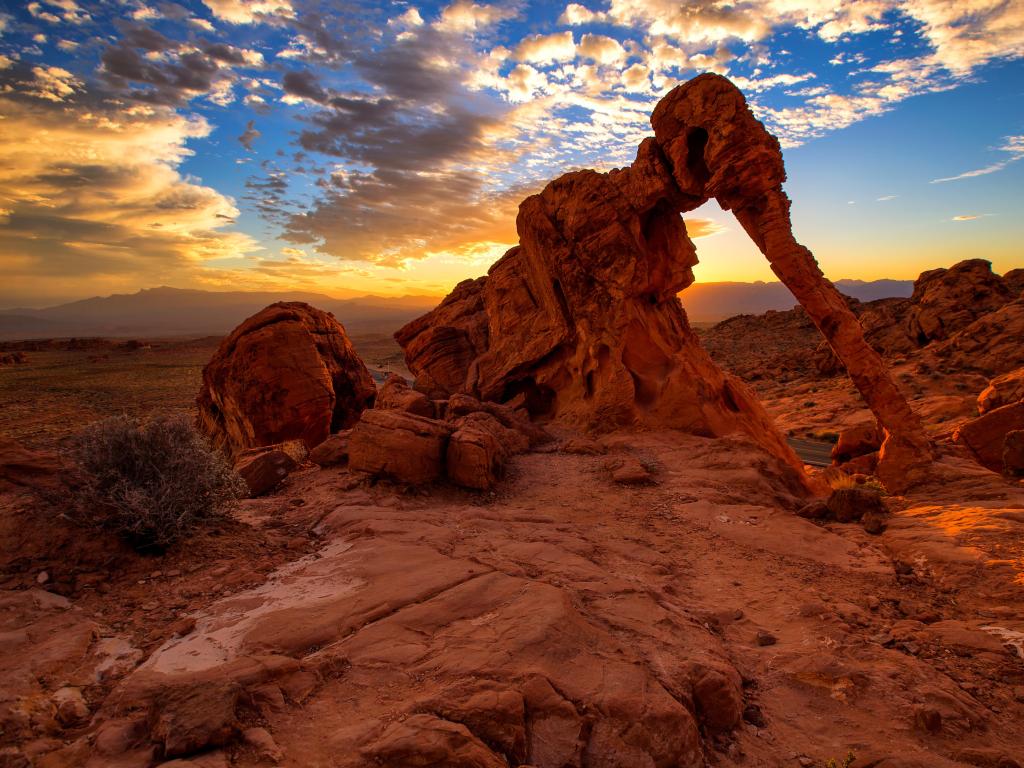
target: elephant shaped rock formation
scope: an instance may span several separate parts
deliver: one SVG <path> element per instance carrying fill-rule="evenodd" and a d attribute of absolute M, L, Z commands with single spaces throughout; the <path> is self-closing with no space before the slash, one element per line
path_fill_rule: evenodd
<path fill-rule="evenodd" d="M 755 397 L 741 382 L 720 370 L 700 346 L 676 295 L 692 283 L 697 253 L 679 213 L 695 209 L 713 197 L 734 214 L 832 346 L 887 432 L 877 473 L 890 490 L 900 490 L 922 479 L 932 454 L 921 424 L 892 380 L 878 354 L 865 343 L 861 327 L 834 286 L 824 278 L 811 253 L 796 242 L 791 231 L 788 199 L 782 189 L 785 171 L 779 144 L 752 115 L 741 92 L 723 76 L 704 74 L 674 89 L 659 102 L 651 118 L 655 136 L 642 141 L 632 166 L 607 173 L 580 171 L 564 175 L 521 203 L 517 224 L 520 242 L 491 267 L 486 277 L 463 282 L 434 310 L 396 333 L 419 389 L 437 399 L 462 391 L 489 401 L 522 401 L 533 415 L 597 429 L 634 424 L 680 428 L 696 434 L 723 435 L 740 430 L 798 469 L 802 466 Z"/>
<path fill-rule="evenodd" d="M 203 386 L 197 398 L 200 427 L 210 436 L 215 446 L 235 455 L 247 449 L 298 439 L 311 449 L 324 441 L 331 433 L 354 425 L 364 409 L 373 405 L 377 387 L 338 321 L 330 314 L 300 302 L 280 302 L 267 307 L 243 322 L 224 340 L 203 372 Z"/>

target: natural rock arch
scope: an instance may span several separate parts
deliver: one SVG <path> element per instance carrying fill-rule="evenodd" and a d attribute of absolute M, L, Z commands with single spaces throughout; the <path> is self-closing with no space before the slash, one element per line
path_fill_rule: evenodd
<path fill-rule="evenodd" d="M 751 391 L 711 362 L 690 327 L 676 294 L 692 283 L 696 252 L 680 215 L 714 198 L 735 216 L 824 335 L 887 433 L 877 473 L 889 490 L 902 490 L 922 478 L 932 454 L 922 426 L 889 374 L 880 356 L 865 342 L 860 325 L 835 287 L 823 276 L 812 254 L 793 238 L 788 199 L 782 188 L 785 172 L 779 143 L 751 113 L 742 94 L 728 79 L 707 73 L 677 87 L 660 101 L 651 118 L 655 136 L 642 141 L 632 166 L 607 173 L 580 171 L 564 175 L 522 202 L 517 220 L 520 243 L 492 266 L 486 277 L 462 282 L 437 308 L 396 333 L 419 388 L 439 398 L 460 391 L 498 402 L 520 398 L 534 414 L 599 429 L 631 424 L 674 427 L 700 434 L 723 435 L 741 430 L 796 468 L 802 466 Z"/>

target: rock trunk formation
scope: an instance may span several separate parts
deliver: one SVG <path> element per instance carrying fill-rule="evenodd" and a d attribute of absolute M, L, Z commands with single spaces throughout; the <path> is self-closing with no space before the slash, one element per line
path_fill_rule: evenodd
<path fill-rule="evenodd" d="M 642 142 L 632 166 L 605 174 L 587 171 L 566 174 L 521 203 L 517 224 L 521 243 L 493 265 L 486 277 L 461 283 L 436 309 L 396 333 L 420 389 L 436 399 L 460 392 L 499 402 L 522 401 L 533 415 L 599 429 L 631 424 L 675 427 L 706 436 L 743 431 L 798 470 L 802 466 L 754 396 L 741 382 L 721 371 L 699 345 L 676 295 L 693 282 L 696 251 L 680 215 L 713 198 L 735 215 L 836 352 L 887 433 L 877 472 L 890 490 L 902 490 L 920 479 L 931 458 L 931 448 L 917 419 L 838 291 L 822 274 L 809 250 L 797 243 L 791 231 L 788 199 L 782 189 L 785 172 L 778 141 L 755 119 L 738 89 L 722 76 L 702 75 L 674 89 L 658 104 L 651 118 L 655 136 Z"/>

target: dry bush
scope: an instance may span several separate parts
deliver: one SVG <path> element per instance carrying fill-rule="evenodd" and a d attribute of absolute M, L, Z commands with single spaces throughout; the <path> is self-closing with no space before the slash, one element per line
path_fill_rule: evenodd
<path fill-rule="evenodd" d="M 227 503 L 245 494 L 245 485 L 221 454 L 212 450 L 208 442 L 185 416 L 159 418 L 144 424 L 123 415 L 90 424 L 76 439 L 69 455 L 71 467 L 66 515 L 82 525 L 116 532 L 139 550 L 163 550 L 186 534 L 199 522 L 221 516 Z"/>

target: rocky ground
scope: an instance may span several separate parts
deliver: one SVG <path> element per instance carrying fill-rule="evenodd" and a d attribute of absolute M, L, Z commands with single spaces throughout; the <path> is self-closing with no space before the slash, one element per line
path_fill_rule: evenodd
<path fill-rule="evenodd" d="M 345 468 L 299 470 L 273 496 L 241 502 L 231 521 L 160 559 L 121 553 L 108 564 L 89 561 L 93 547 L 76 540 L 30 563 L 5 563 L 3 741 L 8 765 L 149 766 L 181 755 L 197 765 L 620 765 L 813 766 L 854 753 L 854 766 L 1011 766 L 1024 749 L 1024 629 L 1021 594 L 1024 492 L 950 457 L 947 485 L 889 501 L 895 513 L 883 535 L 870 537 L 860 526 L 811 522 L 792 514 L 800 504 L 777 462 L 748 442 L 647 431 L 615 433 L 597 443 L 565 433 L 546 448 L 514 458 L 506 483 L 483 495 L 440 486 L 416 492 L 355 477 Z M 611 468 L 631 457 L 653 473 L 651 483 L 616 484 Z M 29 529 L 34 505 L 4 535 Z M 20 550 L 43 538 L 38 522 Z"/>

